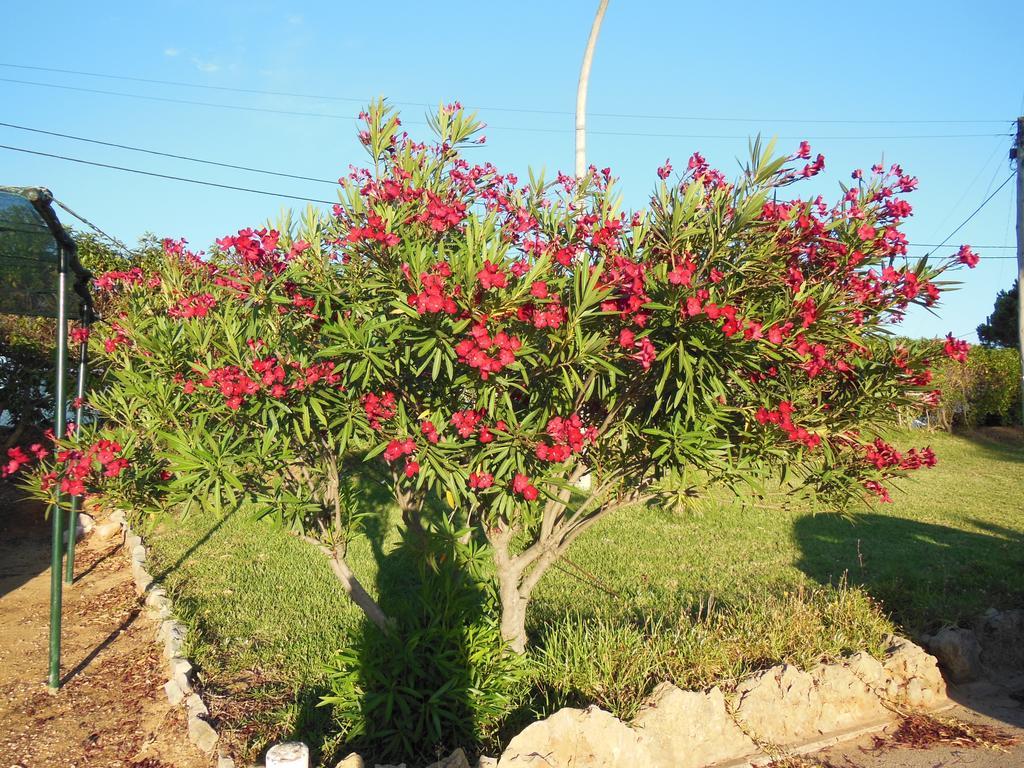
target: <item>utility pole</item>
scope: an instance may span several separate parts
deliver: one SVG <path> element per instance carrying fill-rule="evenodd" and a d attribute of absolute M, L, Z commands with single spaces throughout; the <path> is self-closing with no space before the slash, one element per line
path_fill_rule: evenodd
<path fill-rule="evenodd" d="M 1024 116 L 1017 118 L 1017 130 L 1015 147 L 1011 152 L 1011 158 L 1015 157 L 1016 163 L 1017 217 L 1016 223 L 1017 239 L 1018 293 L 1018 342 L 1021 364 L 1021 406 L 1022 424 L 1024 424 Z"/>
<path fill-rule="evenodd" d="M 577 178 L 582 178 L 586 172 L 585 126 L 586 122 L 586 102 L 590 70 L 601 25 L 609 0 L 600 0 L 592 26 L 583 58 L 578 86 L 577 95 L 575 127 L 575 169 Z"/>

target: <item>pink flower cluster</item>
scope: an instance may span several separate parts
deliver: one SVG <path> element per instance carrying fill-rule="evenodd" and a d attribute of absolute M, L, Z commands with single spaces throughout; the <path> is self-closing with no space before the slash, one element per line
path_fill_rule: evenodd
<path fill-rule="evenodd" d="M 966 362 L 970 346 L 968 342 L 957 339 L 950 333 L 946 337 L 943 351 L 946 356 L 958 362 Z"/>
<path fill-rule="evenodd" d="M 492 430 L 502 432 L 508 431 L 505 421 L 499 420 L 491 428 L 482 423 L 485 411 L 469 409 L 452 413 L 451 422 L 460 437 L 467 439 L 476 435 L 480 443 L 485 444 L 492 442 L 494 438 Z"/>
<path fill-rule="evenodd" d="M 7 462 L 3 464 L 0 470 L 0 477 L 5 478 L 9 477 L 17 472 L 24 466 L 36 460 L 41 460 L 45 458 L 49 455 L 49 450 L 39 443 L 34 443 L 28 447 L 29 454 L 20 446 L 15 446 L 7 450 Z"/>
<path fill-rule="evenodd" d="M 397 411 L 397 405 L 394 393 L 386 391 L 379 396 L 371 392 L 363 396 L 362 401 L 363 408 L 371 428 L 378 430 L 382 428 L 382 422 L 392 419 Z"/>
<path fill-rule="evenodd" d="M 566 461 L 571 455 L 579 453 L 583 450 L 585 443 L 595 441 L 597 437 L 597 430 L 594 426 L 584 427 L 578 413 L 574 413 L 565 418 L 556 416 L 550 419 L 545 430 L 551 444 L 539 442 L 535 448 L 535 455 L 541 460 L 556 463 Z"/>
<path fill-rule="evenodd" d="M 419 314 L 436 313 L 456 314 L 458 310 L 454 298 L 460 295 L 460 286 L 456 286 L 450 292 L 447 287 L 447 280 L 452 274 L 450 266 L 445 262 L 439 262 L 433 266 L 429 272 L 420 273 L 421 292 L 408 295 L 407 300 L 410 306 L 416 309 Z M 403 265 L 403 271 L 406 275 L 406 279 L 411 281 L 411 276 L 408 265 Z"/>
<path fill-rule="evenodd" d="M 496 373 L 515 362 L 515 354 L 522 346 L 521 340 L 502 331 L 491 337 L 486 325 L 486 317 L 472 327 L 470 337 L 459 342 L 455 348 L 460 361 L 479 370 L 482 379 L 487 380 L 492 373 Z"/>
<path fill-rule="evenodd" d="M 786 401 L 782 401 L 776 410 L 769 410 L 763 407 L 759 408 L 755 415 L 756 420 L 761 424 L 772 424 L 777 426 L 787 434 L 788 438 L 792 441 L 801 443 L 811 450 L 821 443 L 820 435 L 809 432 L 806 428 L 795 425 L 792 418 L 795 409 L 793 403 Z"/>
<path fill-rule="evenodd" d="M 43 476 L 42 484 L 45 491 L 59 480 L 60 490 L 72 496 L 79 496 L 85 493 L 88 481 L 94 473 L 101 470 L 104 477 L 115 478 L 130 465 L 128 461 L 119 455 L 123 449 L 119 442 L 103 439 L 81 450 L 74 449 L 57 452 L 56 458 L 62 467 Z"/>
<path fill-rule="evenodd" d="M 394 439 L 389 442 L 383 454 L 384 459 L 389 463 L 392 463 L 403 456 L 408 456 L 404 469 L 406 477 L 410 478 L 419 472 L 420 466 L 418 462 L 411 458 L 417 450 L 415 442 L 410 436 L 401 440 Z"/>
<path fill-rule="evenodd" d="M 522 473 L 516 473 L 513 478 L 511 485 L 512 491 L 527 501 L 534 501 L 538 496 L 538 490 L 531 482 L 529 477 Z"/>
<path fill-rule="evenodd" d="M 347 236 L 347 242 L 354 244 L 369 242 L 378 242 L 389 248 L 397 246 L 400 241 L 399 235 L 387 230 L 383 218 L 372 210 L 367 213 L 365 226 L 352 226 Z"/>
<path fill-rule="evenodd" d="M 912 448 L 904 455 L 880 438 L 876 438 L 871 444 L 865 447 L 865 459 L 879 470 L 890 470 L 894 469 L 907 470 L 912 470 L 926 467 L 930 468 L 936 465 L 937 461 L 934 452 L 928 447 L 918 450 Z"/>
<path fill-rule="evenodd" d="M 215 297 L 208 293 L 203 293 L 185 297 L 178 301 L 175 305 L 168 309 L 168 315 L 172 317 L 184 319 L 201 318 L 206 317 L 210 310 L 216 305 L 217 301 Z"/>

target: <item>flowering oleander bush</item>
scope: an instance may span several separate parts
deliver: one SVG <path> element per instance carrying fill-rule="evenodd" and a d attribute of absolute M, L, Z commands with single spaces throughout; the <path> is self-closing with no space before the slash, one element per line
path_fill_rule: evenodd
<path fill-rule="evenodd" d="M 341 494 L 343 459 L 352 453 L 385 466 L 405 524 L 413 537 L 430 538 L 426 510 L 438 505 L 486 538 L 496 567 L 504 637 L 519 651 L 525 646 L 525 611 L 535 584 L 577 537 L 609 512 L 710 482 L 751 483 L 778 474 L 789 489 L 837 506 L 887 496 L 887 481 L 935 461 L 927 449 L 898 454 L 878 434 L 906 408 L 927 408 L 939 398 L 927 369 L 929 352 L 892 339 L 889 328 L 913 304 L 935 306 L 946 269 L 978 260 L 966 245 L 946 260 L 909 262 L 901 224 L 912 212 L 905 197 L 918 183 L 897 165 L 855 172 L 833 201 L 798 191 L 826 162 L 805 143 L 786 157 L 757 141 L 737 179 L 730 181 L 695 153 L 678 172 L 662 165 L 648 209 L 632 213 L 620 210 L 612 173 L 593 169 L 584 177 L 521 180 L 463 156 L 482 126 L 457 104 L 442 107 L 432 121 L 439 141 L 427 145 L 411 140 L 390 108 L 376 102 L 361 117 L 371 165 L 340 179 L 340 200 L 329 217 L 309 211 L 301 225 L 238 232 L 204 256 L 168 240 L 160 267 L 107 273 L 96 284 L 109 295 L 106 320 L 91 342 L 106 372 L 88 402 L 103 423 L 89 438 L 115 441 L 123 464 L 109 485 L 102 472 L 83 484 L 164 506 L 218 510 L 243 504 L 279 516 L 326 550 L 349 592 L 382 628 L 389 621 L 345 564 L 345 543 L 355 529 Z M 967 348 L 950 337 L 944 354 L 961 360 Z M 66 462 L 39 470 L 62 481 L 70 470 Z"/>
<path fill-rule="evenodd" d="M 492 545 L 503 605 L 503 630 L 515 647 L 523 648 L 525 607 L 538 580 L 579 534 L 605 513 L 662 495 L 664 478 L 682 473 L 686 483 L 749 481 L 777 471 L 791 486 L 830 503 L 847 504 L 868 493 L 887 500 L 886 480 L 935 460 L 927 449 L 900 456 L 876 434 L 902 407 L 924 407 L 937 400 L 923 354 L 889 339 L 888 327 L 912 304 L 935 305 L 943 271 L 958 263 L 974 266 L 978 257 L 966 246 L 947 261 L 906 264 L 906 239 L 899 228 L 912 209 L 902 197 L 918 184 L 898 166 L 857 171 L 836 202 L 780 195 L 824 169 L 805 142 L 792 157 L 776 157 L 757 141 L 739 179 L 732 183 L 695 154 L 676 178 L 666 162 L 647 212 L 620 212 L 610 171 L 524 183 L 487 165 L 470 165 L 458 151 L 480 128 L 455 105 L 440 111 L 435 122 L 442 142 L 426 147 L 407 138 L 394 115 L 378 104 L 366 114 L 363 138 L 374 164 L 345 178 L 333 228 L 353 281 L 367 286 L 364 314 L 332 312 L 323 325 L 330 355 L 357 371 L 363 391 L 361 427 L 393 470 L 397 497 L 413 526 L 426 496 L 441 496 L 480 527 Z M 966 349 L 951 339 L 945 353 L 961 359 Z"/>

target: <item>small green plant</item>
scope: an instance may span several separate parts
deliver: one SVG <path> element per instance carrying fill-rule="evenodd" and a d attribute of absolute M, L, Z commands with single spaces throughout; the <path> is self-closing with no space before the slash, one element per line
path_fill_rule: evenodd
<path fill-rule="evenodd" d="M 417 586 L 401 604 L 392 608 L 392 624 L 384 629 L 368 621 L 349 647 L 339 651 L 329 668 L 328 683 L 331 693 L 323 698 L 323 705 L 331 706 L 345 743 L 372 750 L 377 758 L 389 760 L 436 759 L 436 755 L 459 746 L 485 745 L 491 740 L 506 717 L 525 697 L 529 675 L 527 657 L 511 652 L 501 635 L 498 603 L 494 588 L 481 578 L 481 551 L 474 544 L 460 541 L 464 535 L 441 523 L 429 551 L 413 551 L 413 544 L 402 545 L 417 562 Z"/>

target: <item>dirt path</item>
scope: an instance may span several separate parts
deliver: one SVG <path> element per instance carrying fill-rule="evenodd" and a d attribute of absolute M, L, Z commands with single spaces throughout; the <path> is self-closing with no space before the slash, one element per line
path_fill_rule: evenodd
<path fill-rule="evenodd" d="M 76 565 L 76 583 L 65 590 L 62 666 L 64 685 L 58 695 L 50 695 L 46 689 L 50 548 L 43 529 L 20 510 L 6 520 L 0 532 L 0 761 L 3 768 L 204 768 L 214 763 L 188 743 L 182 710 L 170 708 L 163 694 L 164 662 L 154 640 L 155 626 L 142 612 L 119 540 L 100 542 L 87 538 L 80 543 Z"/>

